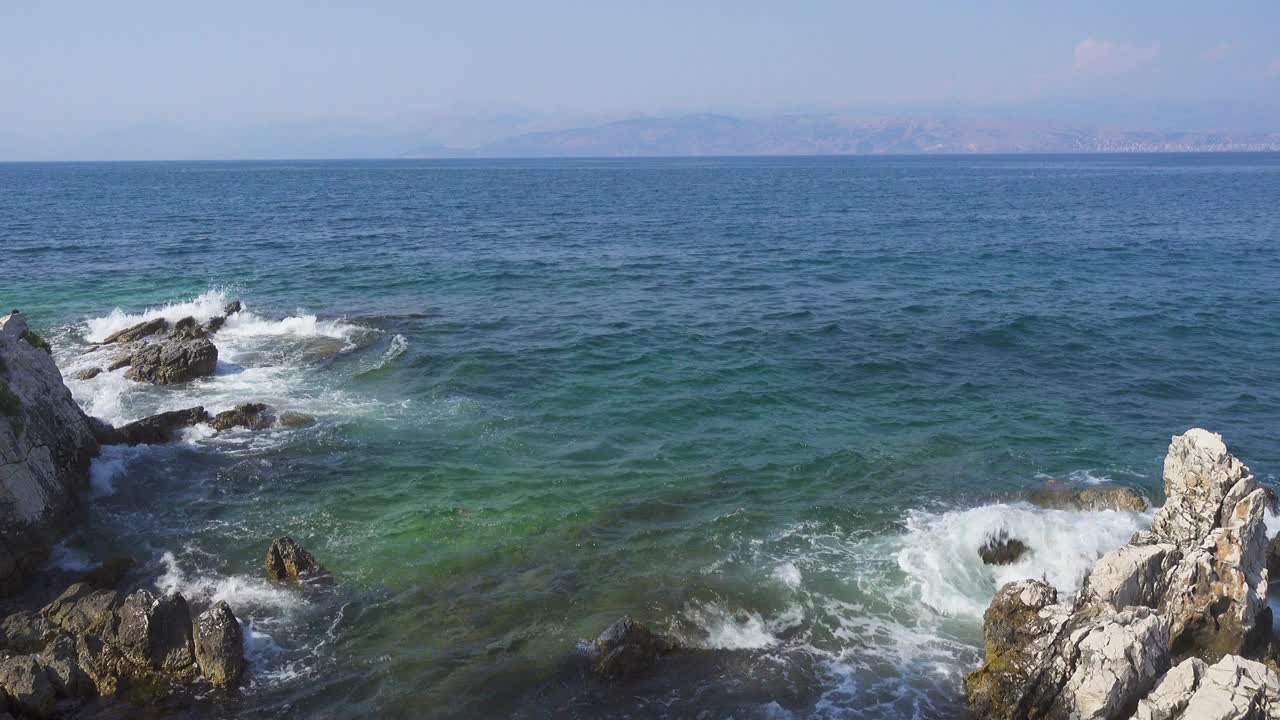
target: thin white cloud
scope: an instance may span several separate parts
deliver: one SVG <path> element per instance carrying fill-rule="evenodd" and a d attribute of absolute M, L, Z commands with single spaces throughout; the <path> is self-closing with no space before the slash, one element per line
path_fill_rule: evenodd
<path fill-rule="evenodd" d="M 1108 40 L 1086 39 L 1077 44 L 1074 50 L 1072 67 L 1074 72 L 1084 74 L 1115 74 L 1128 72 L 1154 60 L 1160 53 L 1160 47 L 1158 43 L 1142 46 Z"/>
<path fill-rule="evenodd" d="M 1239 41 L 1224 41 L 1208 49 L 1201 55 L 1201 59 L 1205 61 L 1214 63 L 1222 61 L 1240 47 Z"/>

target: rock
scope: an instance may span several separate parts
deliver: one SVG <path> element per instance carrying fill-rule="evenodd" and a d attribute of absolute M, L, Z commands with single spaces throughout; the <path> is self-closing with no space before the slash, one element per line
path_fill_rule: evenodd
<path fill-rule="evenodd" d="M 1266 548 L 1266 566 L 1269 578 L 1274 579 L 1280 579 L 1280 534 L 1276 537 L 1271 539 Z"/>
<path fill-rule="evenodd" d="M 197 339 L 207 337 L 207 331 L 192 317 L 188 316 L 176 322 L 172 331 L 169 337 L 181 339 Z"/>
<path fill-rule="evenodd" d="M 987 538 L 983 545 L 979 547 L 978 552 L 984 563 L 990 565 L 1008 565 L 1016 562 L 1029 551 L 1028 546 L 1020 540 L 1009 537 L 1007 531 L 1001 530 L 1000 532 Z"/>
<path fill-rule="evenodd" d="M 634 678 L 647 673 L 655 666 L 660 658 L 672 650 L 671 644 L 627 615 L 608 627 L 594 640 L 592 648 L 593 653 L 592 668 L 597 676 L 606 680 L 618 680 Z"/>
<path fill-rule="evenodd" d="M 180 593 L 158 597 L 145 590 L 138 590 L 127 596 L 116 612 L 116 623 L 102 636 L 105 641 L 114 645 L 131 661 L 178 679 L 191 679 L 196 673 L 191 617 L 186 601 Z"/>
<path fill-rule="evenodd" d="M 226 318 L 222 316 L 215 316 L 207 321 L 204 327 L 204 329 L 207 334 L 211 334 L 215 333 L 222 328 L 226 321 Z"/>
<path fill-rule="evenodd" d="M 200 423 L 208 422 L 212 419 L 202 406 L 161 413 L 133 422 L 115 429 L 112 444 L 138 445 L 143 444 L 161 444 L 173 441 L 176 437 L 179 430 Z"/>
<path fill-rule="evenodd" d="M 80 380 L 89 380 L 94 378 L 103 372 L 102 368 L 96 367 L 92 367 L 76 372 L 76 378 Z"/>
<path fill-rule="evenodd" d="M 136 341 L 161 332 L 167 329 L 168 325 L 167 321 L 162 318 L 158 318 L 143 322 L 112 334 L 99 344 L 127 343 Z"/>
<path fill-rule="evenodd" d="M 1220 437 L 1196 428 L 1172 439 L 1164 467 L 1166 504 L 1153 515 L 1152 530 L 1137 533 L 1128 545 L 1108 553 L 1096 563 L 1073 605 L 1057 604 L 1052 588 L 1032 580 L 1002 587 L 984 617 L 985 665 L 965 678 L 966 695 L 974 718 L 1124 718 L 1136 708 L 1144 719 L 1280 717 L 1280 704 L 1275 715 L 1249 714 L 1271 706 L 1276 677 L 1241 654 L 1262 654 L 1270 641 L 1271 614 L 1266 605 L 1266 542 L 1262 516 L 1269 499 L 1241 462 L 1229 454 Z M 1187 703 L 1204 688 L 1210 662 L 1222 679 L 1195 714 Z M 1154 692 L 1153 684 L 1172 662 L 1191 657 L 1169 673 Z"/>
<path fill-rule="evenodd" d="M 122 603 L 119 594 L 110 590 L 96 590 L 89 583 L 80 582 L 70 586 L 56 599 L 42 609 L 40 615 L 63 631 L 75 635 L 104 632 L 112 628 L 116 618 L 116 612 Z"/>
<path fill-rule="evenodd" d="M 1226 655 L 1245 652 L 1255 641 L 1255 628 L 1266 605 L 1267 577 L 1265 566 L 1265 531 L 1263 525 L 1264 493 L 1258 488 L 1235 505 L 1226 526 L 1213 529 L 1201 543 L 1187 552 L 1167 580 L 1171 591 L 1166 593 L 1161 609 L 1171 622 L 1171 650 L 1178 659 L 1193 654 L 1212 663 Z"/>
<path fill-rule="evenodd" d="M 1153 609 L 1137 607 L 1119 611 L 1100 603 L 1076 611 L 1056 603 L 1056 592 L 1040 581 L 1023 581 L 1004 585 L 984 616 L 985 666 L 965 677 L 965 693 L 973 717 L 990 718 L 1066 717 L 1098 720 L 1123 717 L 1169 667 L 1167 624 Z"/>
<path fill-rule="evenodd" d="M 106 371 L 111 372 L 130 365 L 132 361 L 132 353 L 126 353 L 115 357 L 107 366 Z"/>
<path fill-rule="evenodd" d="M 133 569 L 140 566 L 133 558 L 125 556 L 118 556 L 109 559 L 93 569 L 88 571 L 79 580 L 97 589 L 110 590 L 119 586 Z"/>
<path fill-rule="evenodd" d="M 1246 483 L 1256 487 L 1248 468 L 1228 452 L 1220 435 L 1196 428 L 1173 438 L 1164 463 L 1165 505 L 1153 517 L 1152 532 L 1178 546 L 1199 544 L 1219 522 L 1225 509 L 1228 515 L 1233 508 L 1224 508 L 1224 503 L 1237 484 Z"/>
<path fill-rule="evenodd" d="M 90 678 L 80 665 L 75 641 L 71 636 L 60 636 L 48 645 L 39 656 L 39 662 L 44 667 L 57 696 L 67 698 L 80 697 L 92 693 L 93 684 Z"/>
<path fill-rule="evenodd" d="M 245 667 L 243 644 L 243 631 L 238 621 L 225 601 L 220 601 L 199 616 L 195 622 L 195 654 L 201 673 L 213 684 L 222 687 L 232 687 L 236 685 Z"/>
<path fill-rule="evenodd" d="M 243 403 L 238 405 L 233 409 L 219 413 L 209 422 L 210 426 L 220 431 L 236 427 L 243 427 L 253 430 L 258 430 L 268 428 L 274 424 L 275 418 L 270 414 L 266 405 L 259 403 Z"/>
<path fill-rule="evenodd" d="M 1263 664 L 1234 656 L 1228 656 L 1211 666 L 1197 658 L 1189 658 L 1168 672 L 1157 687 L 1139 702 L 1133 720 L 1189 720 L 1203 718 L 1207 720 L 1267 720 L 1280 717 L 1280 676 Z"/>
<path fill-rule="evenodd" d="M 287 427 L 306 427 L 315 424 L 315 418 L 309 415 L 295 412 L 284 412 L 279 417 L 277 422 L 280 426 Z"/>
<path fill-rule="evenodd" d="M 1136 605 L 1154 608 L 1160 604 L 1168 584 L 1167 575 L 1171 567 L 1180 557 L 1176 547 L 1168 544 L 1127 545 L 1110 552 L 1098 561 L 1088 576 L 1085 585 L 1084 594 L 1097 601 L 1108 603 L 1117 610 Z"/>
<path fill-rule="evenodd" d="M 29 573 L 41 564 L 50 546 L 78 521 L 82 495 L 88 488 L 89 463 L 100 449 L 92 424 L 71 396 L 51 355 L 21 339 L 29 332 L 22 313 L 0 317 L 0 595 L 18 591 Z"/>
<path fill-rule="evenodd" d="M 288 536 L 284 536 L 274 539 L 268 550 L 265 562 L 265 574 L 268 579 L 282 582 L 316 580 L 329 576 L 327 570 L 317 562 L 313 556 Z"/>
<path fill-rule="evenodd" d="M 1050 481 L 1030 493 L 1028 499 L 1032 504 L 1051 509 L 1094 511 L 1109 510 L 1131 512 L 1143 512 L 1148 505 L 1144 497 L 1133 489 L 1121 486 L 1100 486 L 1078 487 L 1055 481 Z"/>
<path fill-rule="evenodd" d="M 162 342 L 146 344 L 130 357 L 130 368 L 125 377 L 135 381 L 163 385 L 185 382 L 200 377 L 211 375 L 215 371 L 218 355 L 216 347 L 206 338 L 184 339 L 172 338 Z"/>
<path fill-rule="evenodd" d="M 56 634 L 54 627 L 40 614 L 29 611 L 19 611 L 4 618 L 0 623 L 0 652 L 11 654 L 27 654 L 38 653 Z"/>
<path fill-rule="evenodd" d="M 226 305 L 224 309 L 224 315 L 229 316 L 238 313 L 242 310 L 242 303 L 238 300 L 234 300 Z"/>
<path fill-rule="evenodd" d="M 38 663 L 34 655 L 24 655 L 0 660 L 0 686 L 8 696 L 10 707 L 29 717 L 36 718 L 47 718 L 52 716 L 56 702 L 55 690 L 43 666 Z"/>

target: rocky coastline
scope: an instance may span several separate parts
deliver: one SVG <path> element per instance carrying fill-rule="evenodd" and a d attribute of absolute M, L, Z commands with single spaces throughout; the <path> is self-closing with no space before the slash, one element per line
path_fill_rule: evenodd
<path fill-rule="evenodd" d="M 1099 559 L 1073 599 L 1043 580 L 1022 580 L 1001 586 L 983 618 L 985 662 L 964 680 L 965 699 L 973 718 L 1192 720 L 1196 718 L 1280 718 L 1280 682 L 1267 595 L 1269 567 L 1280 568 L 1280 552 L 1269 553 L 1262 514 L 1275 500 L 1214 433 L 1196 428 L 1173 438 L 1164 465 L 1165 504 L 1154 513 L 1151 527 Z M 16 311 L 0 318 L 0 719 L 74 717 L 113 706 L 123 718 L 141 708 L 180 707 L 185 698 L 232 699 L 248 668 L 241 619 L 225 600 L 196 605 L 178 593 L 164 594 L 134 572 L 130 558 L 117 558 L 77 578 L 44 571 L 49 549 L 82 520 L 91 462 L 103 446 L 168 443 L 197 423 L 215 431 L 306 426 L 312 418 L 247 401 L 216 415 L 199 406 L 166 412 L 116 427 L 85 414 L 72 397 L 45 341 L 31 331 L 23 314 Z M 152 320 L 118 331 L 85 352 L 92 361 L 82 380 L 125 367 L 128 379 L 164 386 L 213 374 L 218 358 L 213 341 L 226 316 L 204 322 Z M 619 687 L 666 671 L 706 649 L 691 648 L 626 615 L 575 654 L 575 669 L 603 687 Z M 1150 503 L 1135 491 L 1119 487 L 1078 487 L 1052 481 L 1019 499 L 1041 507 L 1082 511 L 1145 512 Z M 337 580 L 311 553 L 287 536 L 264 540 L 263 576 L 285 587 L 326 588 Z M 999 534 L 977 550 L 985 563 L 1004 566 L 1038 550 L 1017 537 Z M 224 315 L 242 310 L 233 302 Z"/>

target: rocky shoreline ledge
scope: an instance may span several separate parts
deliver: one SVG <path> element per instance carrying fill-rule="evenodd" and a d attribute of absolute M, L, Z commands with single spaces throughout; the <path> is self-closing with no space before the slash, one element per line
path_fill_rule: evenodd
<path fill-rule="evenodd" d="M 310 418 L 294 415 L 277 418 L 265 404 L 245 403 L 213 417 L 201 407 L 162 413 L 117 428 L 83 413 L 70 394 L 44 340 L 30 330 L 23 315 L 18 310 L 0 318 L 0 615 L 0 719 L 68 717 L 106 702 L 119 704 L 125 717 L 133 715 L 127 708 L 171 703 L 176 695 L 234 690 L 246 667 L 243 629 L 232 608 L 222 601 L 195 608 L 180 594 L 159 594 L 129 577 L 134 561 L 118 557 L 75 579 L 43 569 L 51 547 L 82 520 L 90 463 L 104 445 L 170 442 L 181 428 L 204 422 L 217 430 L 305 424 Z M 115 369 L 127 360 L 133 380 L 164 385 L 213 373 L 217 352 L 208 337 L 220 324 L 175 323 L 171 329 L 162 319 L 128 329 L 90 352 L 110 351 Z M 267 579 L 284 584 L 323 582 L 330 577 L 322 566 L 293 540 L 283 536 L 270 543 L 263 567 Z"/>
<path fill-rule="evenodd" d="M 1174 438 L 1164 465 L 1166 504 L 1155 513 L 1151 528 L 1099 559 L 1073 600 L 1060 603 L 1058 590 L 1042 580 L 1021 580 L 1001 587 L 984 616 L 985 662 L 964 681 L 965 698 L 973 718 L 1134 718 L 1145 720 L 1280 718 L 1280 684 L 1267 599 L 1268 551 L 1262 511 L 1274 501 L 1217 435 L 1196 428 Z M 82 520 L 91 462 L 102 446 L 173 442 L 183 428 L 201 424 L 217 431 L 306 425 L 312 418 L 249 402 L 215 415 L 198 406 L 166 412 L 116 427 L 84 414 L 70 394 L 44 340 L 30 331 L 21 312 L 0 317 L 0 720 L 81 716 L 112 707 L 111 718 L 157 712 L 179 717 L 190 698 L 232 703 L 248 667 L 241 622 L 226 601 L 195 606 L 180 594 L 157 593 L 152 579 L 136 578 L 130 558 L 117 558 L 80 577 L 48 572 L 45 565 L 50 548 Z M 173 323 L 154 319 L 120 331 L 85 352 L 95 363 L 79 375 L 84 381 L 125 366 L 130 380 L 164 385 L 213 374 L 218 356 L 212 341 L 224 318 L 199 323 L 189 318 Z M 572 657 L 572 670 L 624 695 L 646 679 L 677 672 L 711 650 L 686 646 L 625 615 Z M 1018 499 L 1041 507 L 1079 511 L 1145 512 L 1150 505 L 1140 494 L 1123 487 L 1079 487 L 1052 481 Z M 336 580 L 310 553 L 286 536 L 268 546 L 262 572 L 274 583 L 326 588 Z M 1027 552 L 1053 551 L 1006 534 L 990 538 L 977 552 L 989 564 L 1011 564 Z M 230 304 L 224 314 L 240 312 L 239 302 Z"/>

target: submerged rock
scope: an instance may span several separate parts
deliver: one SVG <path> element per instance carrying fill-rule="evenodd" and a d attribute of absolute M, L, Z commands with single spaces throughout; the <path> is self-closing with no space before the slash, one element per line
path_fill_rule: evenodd
<path fill-rule="evenodd" d="M 305 427 L 315 424 L 315 418 L 309 415 L 290 411 L 282 413 L 278 419 L 278 424 L 283 427 Z"/>
<path fill-rule="evenodd" d="M 245 667 L 243 648 L 243 631 L 237 619 L 225 601 L 220 601 L 199 616 L 195 622 L 195 652 L 197 661 L 204 677 L 217 686 L 228 687 L 236 685 Z"/>
<path fill-rule="evenodd" d="M 243 403 L 238 405 L 233 409 L 219 413 L 209 422 L 210 426 L 219 431 L 237 427 L 258 430 L 270 427 L 274 424 L 275 418 L 271 415 L 267 406 L 261 403 Z"/>
<path fill-rule="evenodd" d="M 1143 496 L 1131 488 L 1120 486 L 1102 486 L 1076 487 L 1053 480 L 1030 492 L 1028 499 L 1032 504 L 1051 509 L 1094 511 L 1109 510 L 1131 512 L 1141 512 L 1147 509 L 1148 503 Z"/>
<path fill-rule="evenodd" d="M 1020 540 L 1009 536 L 1007 531 L 1001 530 L 1000 532 L 987 538 L 983 545 L 979 547 L 978 554 L 986 565 L 1008 565 L 1016 562 L 1024 556 L 1029 550 L 1028 546 Z"/>
<path fill-rule="evenodd" d="M 104 345 L 108 344 L 133 342 L 164 331 L 168 328 L 168 322 L 162 318 L 158 318 L 142 322 L 112 334 L 99 343 Z"/>
<path fill-rule="evenodd" d="M 593 672 L 599 677 L 606 680 L 619 680 L 637 677 L 650 672 L 661 657 L 673 649 L 673 645 L 627 615 L 605 629 L 594 641 L 592 647 L 593 656 L 592 665 Z"/>
<path fill-rule="evenodd" d="M 125 444 L 129 445 L 150 444 L 161 444 L 173 441 L 179 430 L 200 423 L 210 422 L 211 418 L 202 406 L 198 406 L 181 410 L 170 411 L 147 417 L 114 429 L 107 444 Z"/>
<path fill-rule="evenodd" d="M 81 496 L 87 489 L 89 464 L 100 449 L 93 424 L 73 399 L 51 355 L 23 340 L 29 332 L 24 314 L 14 313 L 0 318 L 0 595 L 18 592 L 28 574 L 42 563 L 49 547 L 79 519 Z"/>
<path fill-rule="evenodd" d="M 161 385 L 174 384 L 213 374 L 216 367 L 218 353 L 216 347 L 206 338 L 171 338 L 161 342 L 146 344 L 132 354 L 129 360 L 130 368 L 126 375 L 131 380 Z"/>
<path fill-rule="evenodd" d="M 274 539 L 267 552 L 265 563 L 265 574 L 268 579 L 281 582 L 321 580 L 329 576 L 328 571 L 306 550 L 287 535 Z"/>
<path fill-rule="evenodd" d="M 975 718 L 1127 718 L 1138 708 L 1139 718 L 1275 718 L 1269 687 L 1280 687 L 1280 678 L 1266 667 L 1238 657 L 1264 648 L 1271 622 L 1266 606 L 1265 533 L 1261 517 L 1268 498 L 1244 465 L 1229 453 L 1219 436 L 1196 428 L 1173 438 L 1164 467 L 1166 503 L 1154 516 L 1151 531 L 1137 533 L 1130 544 L 1109 553 L 1096 563 L 1074 605 L 1057 604 L 1054 589 L 1038 581 L 1013 582 L 1000 589 L 984 617 L 985 664 L 965 679 L 966 697 Z M 1222 665 L 1221 680 L 1205 685 L 1207 662 Z M 1203 689 L 1204 694 L 1193 714 L 1188 703 Z M 1192 657 L 1163 678 L 1171 662 Z"/>
<path fill-rule="evenodd" d="M 118 556 L 106 560 L 97 567 L 88 571 L 82 576 L 80 581 L 86 583 L 95 588 L 102 589 L 113 589 L 120 585 L 132 570 L 140 566 L 133 558 L 126 556 Z"/>

